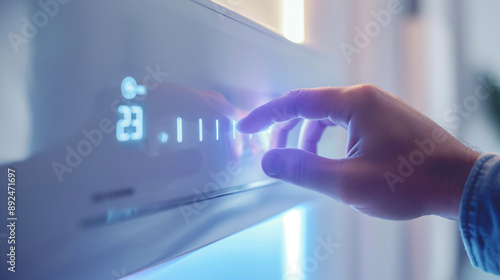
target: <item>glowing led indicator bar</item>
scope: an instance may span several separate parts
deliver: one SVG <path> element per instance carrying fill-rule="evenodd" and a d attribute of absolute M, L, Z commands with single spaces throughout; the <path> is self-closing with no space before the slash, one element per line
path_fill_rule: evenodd
<path fill-rule="evenodd" d="M 268 131 L 261 132 L 263 133 L 259 135 L 259 139 L 260 139 L 263 145 L 266 149 L 269 149 L 270 147 L 270 133 Z"/>
<path fill-rule="evenodd" d="M 177 142 L 180 143 L 182 142 L 183 138 L 182 132 L 183 134 L 182 127 L 182 119 L 183 118 L 179 117 L 177 119 Z"/>
<path fill-rule="evenodd" d="M 216 121 L 216 140 L 219 140 L 219 122 L 217 118 Z"/>
<path fill-rule="evenodd" d="M 236 137 L 236 122 L 234 119 L 232 123 L 233 125 L 233 130 L 232 128 L 233 135 L 233 139 L 237 138 Z"/>
<path fill-rule="evenodd" d="M 201 118 L 199 120 L 199 141 L 202 142 L 203 140 L 203 129 L 202 125 L 204 124 L 202 124 L 203 122 Z"/>
<path fill-rule="evenodd" d="M 263 147 L 269 147 L 271 128 L 267 130 L 262 132 L 255 135 L 262 143 Z M 181 117 L 176 118 L 177 124 L 177 142 L 182 144 L 183 140 L 183 121 Z M 198 122 L 198 126 L 199 142 L 203 142 L 204 138 L 203 125 L 203 119 L 199 117 Z M 215 119 L 215 137 L 218 142 L 220 139 L 220 130 L 219 119 Z M 161 132 L 158 136 L 159 141 L 163 143 L 167 142 L 170 136 L 165 132 Z M 236 138 L 236 127 L 237 121 L 233 119 L 232 122 L 232 137 L 234 141 Z M 137 135 L 130 138 L 138 139 L 142 138 L 142 127 L 136 130 Z M 135 112 L 139 117 L 141 114 L 142 108 L 133 108 L 137 111 Z M 252 139 L 254 138 L 254 134 L 248 134 L 248 139 Z M 121 132 L 120 137 L 124 138 L 129 137 L 126 135 L 121 135 L 124 132 Z M 136 128 L 138 125 L 136 123 Z"/>

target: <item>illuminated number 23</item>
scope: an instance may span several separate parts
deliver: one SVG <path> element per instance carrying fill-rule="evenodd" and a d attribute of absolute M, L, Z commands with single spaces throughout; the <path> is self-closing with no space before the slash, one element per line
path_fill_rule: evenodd
<path fill-rule="evenodd" d="M 116 128 L 116 136 L 118 141 L 123 142 L 137 140 L 141 140 L 143 137 L 143 111 L 142 107 L 138 106 L 131 106 L 121 105 L 118 109 L 119 114 L 124 116 L 118 120 Z"/>

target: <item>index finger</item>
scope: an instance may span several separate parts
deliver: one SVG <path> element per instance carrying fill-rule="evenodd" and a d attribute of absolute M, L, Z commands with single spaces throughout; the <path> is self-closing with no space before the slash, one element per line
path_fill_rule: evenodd
<path fill-rule="evenodd" d="M 347 102 L 348 88 L 337 88 L 327 87 L 325 88 L 303 89 L 294 90 L 263 105 L 257 108 L 244 118 L 239 121 L 237 126 L 240 131 L 246 133 L 255 133 L 264 130 L 275 123 L 287 121 L 299 117 L 307 119 L 323 119 L 328 118 L 333 122 L 346 128 L 351 116 L 352 109 Z"/>

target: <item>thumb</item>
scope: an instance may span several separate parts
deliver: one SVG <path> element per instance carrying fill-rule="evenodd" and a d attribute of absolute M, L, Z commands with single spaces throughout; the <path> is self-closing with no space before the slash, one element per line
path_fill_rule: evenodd
<path fill-rule="evenodd" d="M 327 194 L 331 192 L 331 188 L 335 185 L 337 175 L 336 166 L 338 161 L 322 157 L 310 152 L 298 149 L 285 149 L 274 149 L 267 152 L 262 159 L 262 169 L 268 176 L 288 182 L 296 185 Z"/>

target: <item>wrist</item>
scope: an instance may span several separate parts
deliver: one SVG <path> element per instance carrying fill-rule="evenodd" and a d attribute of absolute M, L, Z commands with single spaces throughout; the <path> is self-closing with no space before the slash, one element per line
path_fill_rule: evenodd
<path fill-rule="evenodd" d="M 431 166 L 429 171 L 433 179 L 431 194 L 431 206 L 430 213 L 436 215 L 449 219 L 458 220 L 460 209 L 460 204 L 464 188 L 468 177 L 475 163 L 481 155 L 477 152 L 463 146 L 463 149 L 461 153 L 455 152 L 443 159 L 435 161 Z"/>

